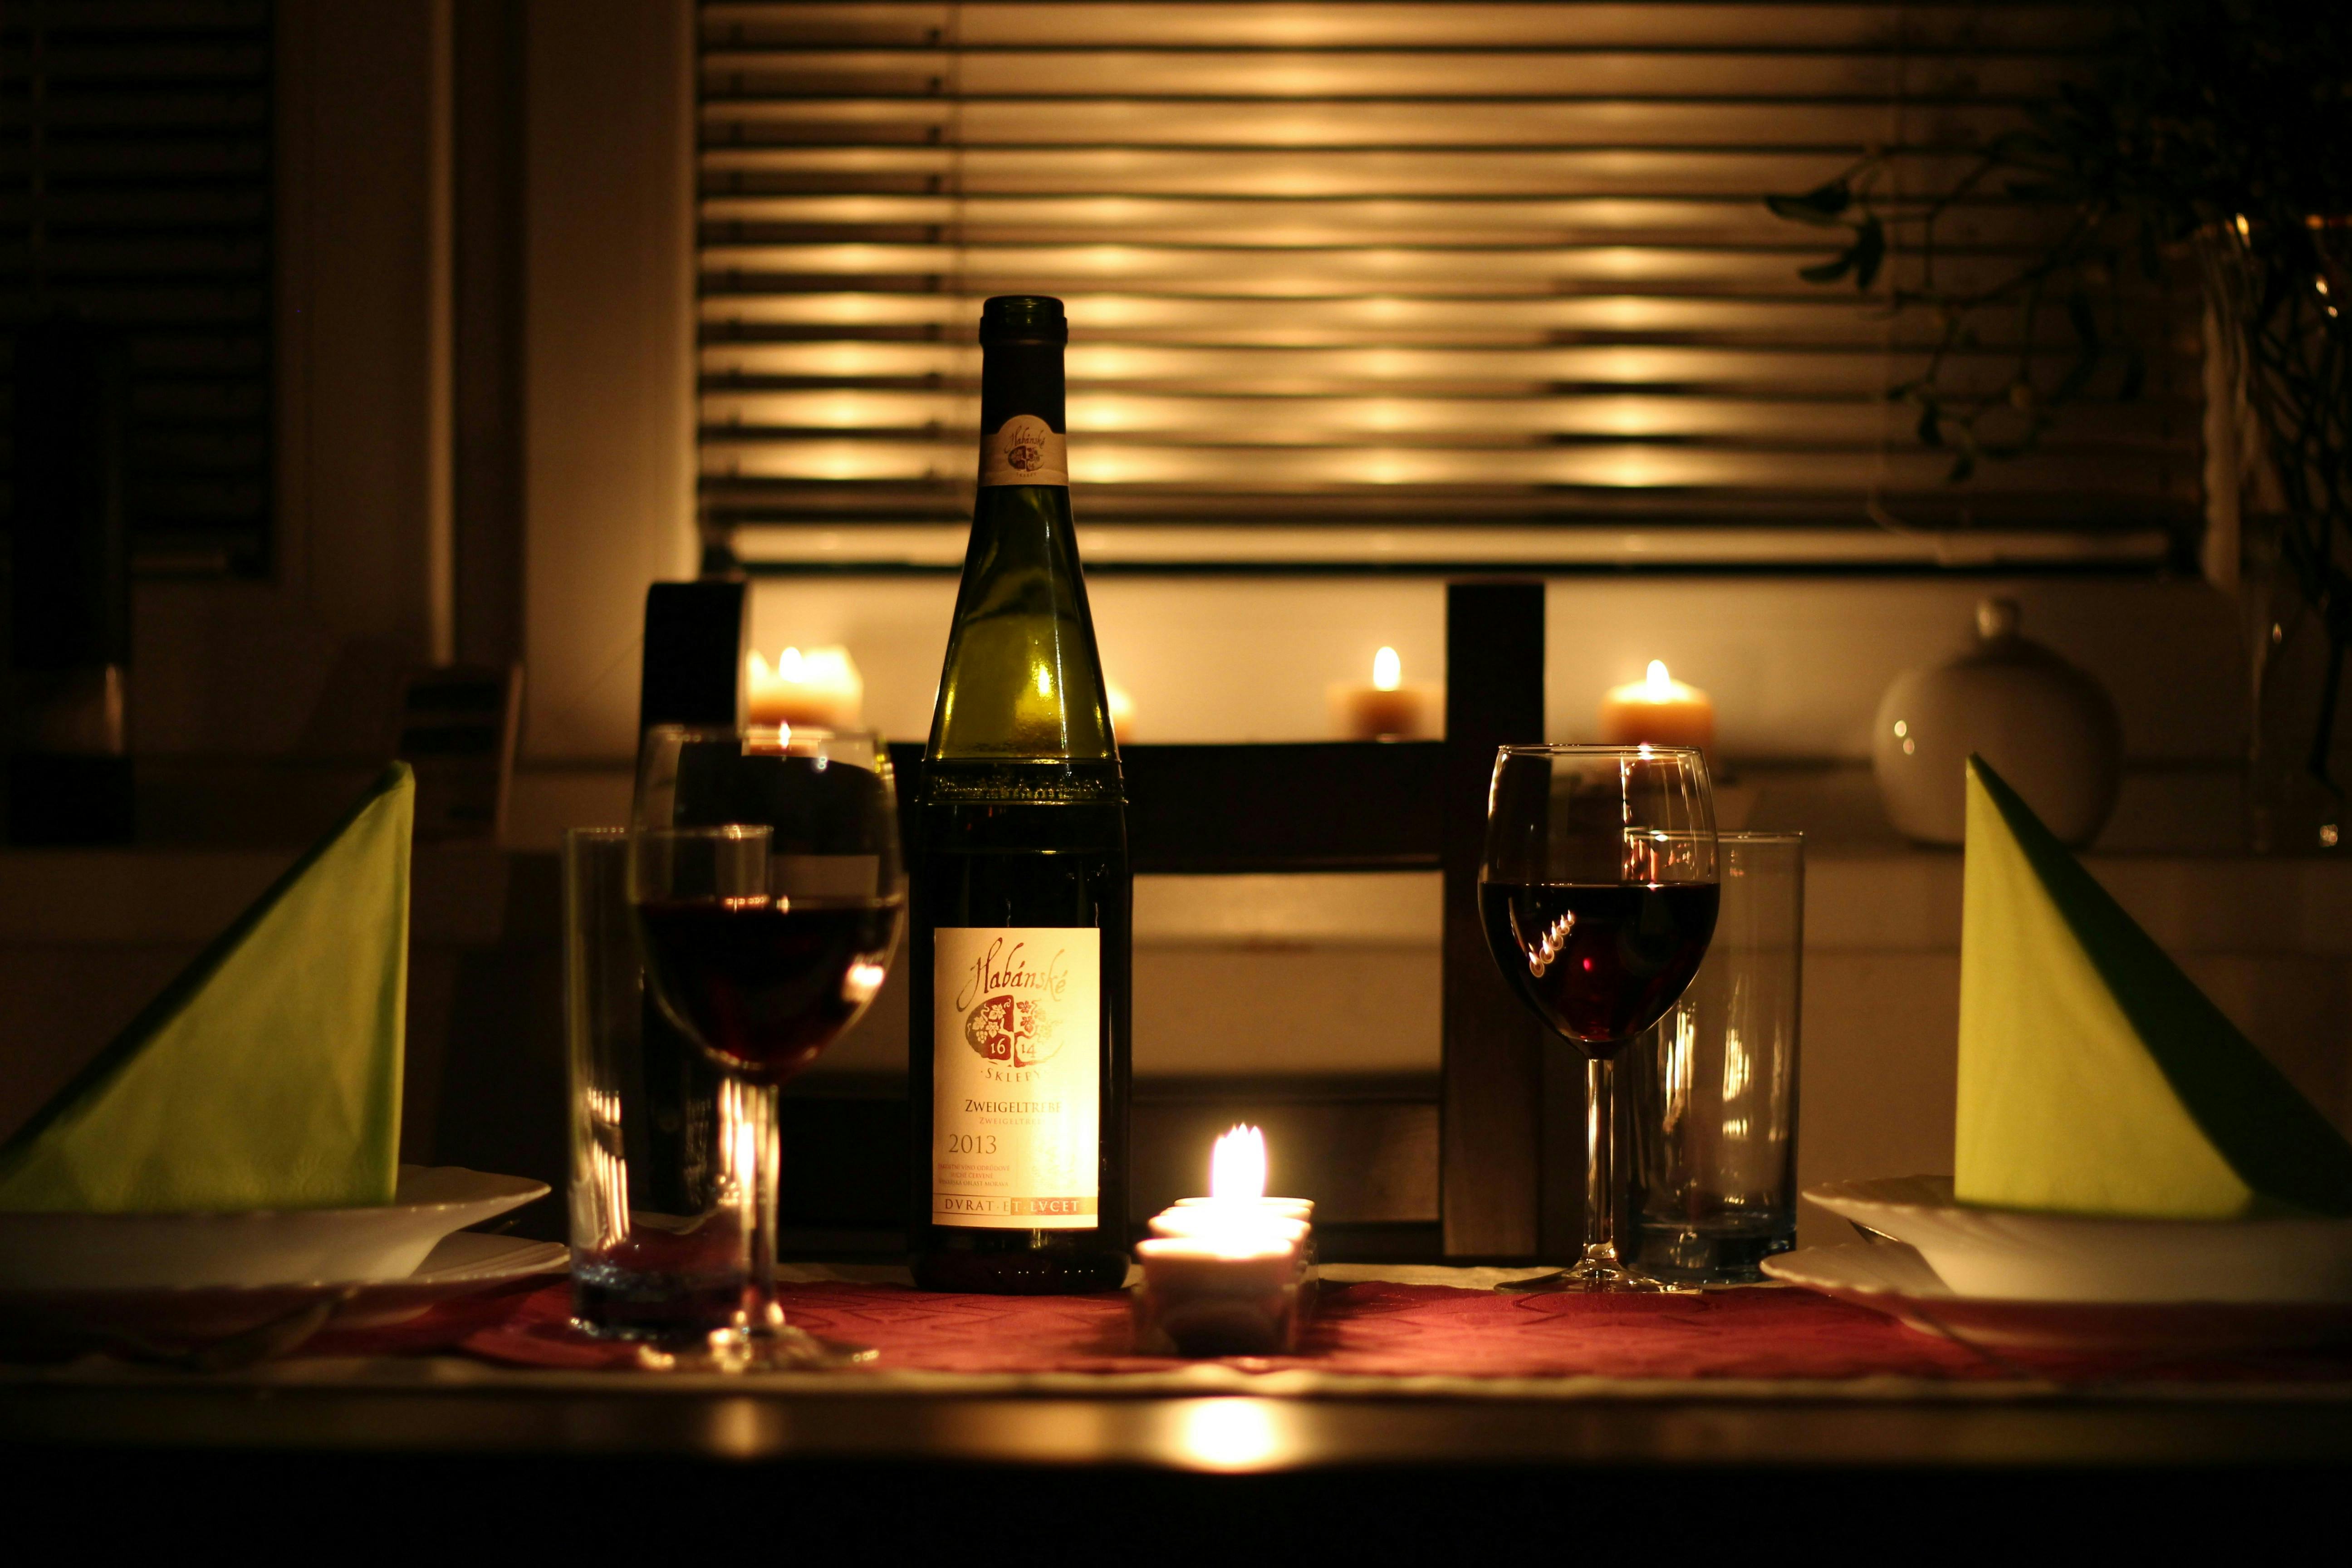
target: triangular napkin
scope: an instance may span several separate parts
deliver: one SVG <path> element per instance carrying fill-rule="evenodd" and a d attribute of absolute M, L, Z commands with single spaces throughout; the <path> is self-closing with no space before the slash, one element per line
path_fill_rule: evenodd
<path fill-rule="evenodd" d="M 2218 1219 L 2283 1208 L 2333 1215 L 2352 1214 L 2352 1145 L 2261 1055 L 1979 758 L 1969 765 L 1955 1164 L 1955 1195 L 1977 1205 L 2133 1216 Z"/>
<path fill-rule="evenodd" d="M 0 1210 L 134 1212 L 230 1211 L 384 1205 L 393 1199 L 396 1179 L 404 1021 L 413 781 L 407 765 L 394 763 L 341 822 L 166 987 L 82 1073 L 0 1148 Z"/>

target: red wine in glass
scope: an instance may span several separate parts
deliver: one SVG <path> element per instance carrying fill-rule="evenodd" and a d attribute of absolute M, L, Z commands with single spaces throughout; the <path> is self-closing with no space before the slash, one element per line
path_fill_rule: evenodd
<path fill-rule="evenodd" d="M 857 1016 L 878 986 L 896 937 L 899 900 L 791 900 L 762 899 L 655 900 L 636 906 L 656 994 L 688 1015 L 677 1021 L 728 1067 L 747 1079 L 772 1085 L 786 1082 L 814 1060 Z"/>
<path fill-rule="evenodd" d="M 1489 950 L 1510 990 L 1558 1037 L 1575 1045 L 1586 1059 L 1585 1240 L 1579 1259 L 1562 1273 L 1507 1285 L 1504 1289 L 1633 1290 L 1664 1288 L 1625 1268 L 1614 1246 L 1618 1183 L 1614 1055 L 1671 1008 L 1696 975 L 1715 930 L 1720 900 L 1711 792 L 1702 754 L 1694 749 L 1654 745 L 1513 744 L 1499 747 L 1489 791 L 1486 841 L 1480 862 L 1478 910 Z"/>
<path fill-rule="evenodd" d="M 1591 885 L 1486 881 L 1480 887 L 1481 919 L 1491 953 L 1514 991 L 1556 1031 L 1578 1042 L 1591 1056 L 1608 1057 L 1657 1021 L 1679 999 L 1700 966 L 1715 928 L 1719 902 L 1719 887 L 1712 882 Z"/>

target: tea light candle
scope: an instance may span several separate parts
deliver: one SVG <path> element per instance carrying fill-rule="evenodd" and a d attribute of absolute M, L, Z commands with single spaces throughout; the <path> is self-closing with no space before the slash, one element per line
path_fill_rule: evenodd
<path fill-rule="evenodd" d="M 1712 747 L 1714 737 L 1714 708 L 1706 692 L 1673 679 L 1664 661 L 1650 661 L 1645 680 L 1616 687 L 1607 693 L 1600 708 L 1599 726 L 1603 744 Z"/>
<path fill-rule="evenodd" d="M 773 668 L 755 650 L 747 658 L 746 718 L 753 725 L 808 725 L 832 729 L 855 729 L 862 724 L 863 680 L 845 647 L 825 647 L 808 649 L 783 648 Z"/>
<path fill-rule="evenodd" d="M 1276 1217 L 1311 1223 L 1315 1206 L 1311 1200 L 1263 1196 L 1253 1199 L 1202 1197 L 1180 1198 L 1175 1202 L 1174 1210 L 1179 1211 L 1198 1208 L 1231 1210 L 1244 1206 Z"/>
<path fill-rule="evenodd" d="M 1210 1197 L 1183 1201 L 1151 1220 L 1152 1237 L 1135 1247 L 1145 1278 L 1134 1306 L 1139 1346 L 1148 1352 L 1192 1355 L 1265 1354 L 1293 1348 L 1310 1279 L 1311 1227 L 1297 1201 L 1264 1199 L 1266 1158 L 1263 1135 L 1257 1128 L 1239 1125 L 1219 1139 L 1213 1152 Z"/>
<path fill-rule="evenodd" d="M 1239 1219 L 1213 1205 L 1172 1207 L 1153 1217 L 1149 1223 L 1152 1237 L 1194 1239 L 1241 1237 L 1277 1240 L 1297 1249 L 1305 1247 L 1310 1228 L 1307 1222 L 1265 1210 Z"/>
<path fill-rule="evenodd" d="M 1353 740 L 1409 739 L 1423 737 L 1432 732 L 1431 715 L 1440 700 L 1433 687 L 1423 684 L 1408 685 L 1402 680 L 1402 661 L 1393 647 L 1383 647 L 1376 652 L 1370 686 L 1339 683 L 1328 689 L 1333 730 L 1340 738 Z"/>

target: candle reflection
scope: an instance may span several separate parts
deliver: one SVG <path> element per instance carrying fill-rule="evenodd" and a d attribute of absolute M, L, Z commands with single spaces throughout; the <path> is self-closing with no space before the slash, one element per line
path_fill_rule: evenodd
<path fill-rule="evenodd" d="M 1279 1459 L 1287 1448 L 1273 1401 L 1241 1397 L 1230 1397 L 1188 1402 L 1175 1412 L 1175 1446 L 1181 1458 L 1205 1469 L 1235 1470 L 1261 1468 Z"/>

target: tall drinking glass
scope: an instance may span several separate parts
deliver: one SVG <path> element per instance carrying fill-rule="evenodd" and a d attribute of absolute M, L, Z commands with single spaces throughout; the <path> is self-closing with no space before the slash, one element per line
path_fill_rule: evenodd
<path fill-rule="evenodd" d="M 1513 991 L 1554 1033 L 1582 1049 L 1588 1063 L 1586 1237 L 1580 1258 L 1565 1271 L 1527 1284 L 1523 1289 L 1632 1290 L 1664 1288 L 1625 1268 L 1615 1247 L 1614 1057 L 1676 1003 L 1696 974 L 1714 931 L 1718 908 L 1717 847 L 1709 780 L 1697 750 L 1648 746 L 1528 745 L 1497 750 L 1478 889 L 1480 918 L 1490 951 Z"/>
<path fill-rule="evenodd" d="M 1624 1057 L 1631 1080 L 1619 1086 L 1629 1103 L 1634 1266 L 1650 1276 L 1688 1285 L 1756 1282 L 1763 1258 L 1793 1247 L 1796 1226 L 1797 1100 L 1802 960 L 1803 839 L 1797 832 L 1719 834 L 1720 910 L 1711 947 L 1685 994 Z"/>
<path fill-rule="evenodd" d="M 570 1053 L 572 1168 L 569 1185 L 575 1324 L 596 1336 L 667 1342 L 704 1335 L 732 1322 L 743 1278 L 737 1212 L 725 1201 L 717 1168 L 717 1070 L 646 1005 L 642 952 L 628 893 L 634 837 L 626 827 L 571 828 L 565 837 L 566 1010 Z"/>
<path fill-rule="evenodd" d="M 887 747 L 877 735 L 811 729 L 657 727 L 647 732 L 641 755 L 630 898 L 646 955 L 646 985 L 667 1022 L 718 1065 L 719 1173 L 741 1206 L 746 1253 L 741 1306 L 715 1347 L 741 1362 L 837 1360 L 835 1351 L 786 1324 L 774 1295 L 778 1145 L 776 1092 L 854 1023 L 880 987 L 898 931 L 906 894 Z"/>

